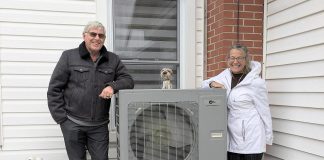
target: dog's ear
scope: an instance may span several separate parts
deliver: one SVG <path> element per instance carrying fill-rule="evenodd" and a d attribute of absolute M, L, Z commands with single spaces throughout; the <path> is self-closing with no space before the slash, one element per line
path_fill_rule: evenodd
<path fill-rule="evenodd" d="M 173 74 L 173 70 L 169 68 L 170 73 Z"/>

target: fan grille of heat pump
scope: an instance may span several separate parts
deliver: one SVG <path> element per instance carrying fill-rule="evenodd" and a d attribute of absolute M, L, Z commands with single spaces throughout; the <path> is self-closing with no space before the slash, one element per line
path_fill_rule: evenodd
<path fill-rule="evenodd" d="M 198 139 L 197 141 L 198 133 L 198 104 L 194 102 L 159 103 L 153 103 L 145 102 L 141 103 L 137 102 L 135 103 L 130 103 L 128 108 L 129 132 L 129 159 L 142 160 L 185 160 L 198 159 Z"/>

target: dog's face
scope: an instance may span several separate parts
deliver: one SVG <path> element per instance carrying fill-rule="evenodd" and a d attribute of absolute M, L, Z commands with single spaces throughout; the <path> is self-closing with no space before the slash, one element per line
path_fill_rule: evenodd
<path fill-rule="evenodd" d="M 173 75 L 172 69 L 168 68 L 164 68 L 160 71 L 160 75 L 163 81 L 164 80 L 171 80 L 172 78 L 172 73 Z"/>

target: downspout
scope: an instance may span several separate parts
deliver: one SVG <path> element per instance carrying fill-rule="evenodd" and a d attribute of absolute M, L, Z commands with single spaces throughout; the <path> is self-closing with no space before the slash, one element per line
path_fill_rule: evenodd
<path fill-rule="evenodd" d="M 207 52 L 208 54 L 207 45 L 208 45 L 207 42 L 208 37 L 207 34 L 208 33 L 207 30 L 208 27 L 206 26 L 208 25 L 207 22 L 207 0 L 204 0 L 204 9 L 203 7 L 204 13 L 204 42 L 203 47 L 204 45 L 203 50 L 203 65 L 204 63 L 203 70 L 203 80 L 207 78 Z"/>
<path fill-rule="evenodd" d="M 267 43 L 267 8 L 268 0 L 264 0 L 264 4 L 263 7 L 264 5 L 263 21 L 263 54 L 262 71 L 262 78 L 265 79 L 266 79 L 266 68 L 267 48 L 266 41 Z"/>
<path fill-rule="evenodd" d="M 2 85 L 1 81 L 2 77 L 2 74 L 0 73 L 0 151 L 2 150 L 3 146 L 3 118 L 2 114 L 3 116 L 2 111 L 3 113 L 2 106 Z M 0 56 L 0 65 L 1 63 L 2 61 Z M 1 64 L 0 66 L 0 70 L 1 72 Z"/>
<path fill-rule="evenodd" d="M 237 39 L 236 44 L 239 44 L 240 42 L 240 36 L 239 38 L 240 34 L 240 0 L 237 0 L 237 28 L 236 32 L 237 34 Z"/>

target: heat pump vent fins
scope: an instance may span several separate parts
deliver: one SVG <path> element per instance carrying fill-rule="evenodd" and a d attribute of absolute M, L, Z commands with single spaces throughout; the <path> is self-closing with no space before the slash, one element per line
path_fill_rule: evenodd
<path fill-rule="evenodd" d="M 192 153 L 198 154 L 197 150 L 198 146 L 197 140 L 198 134 L 197 130 L 198 124 L 198 104 L 194 102 L 158 103 L 140 102 L 129 103 L 128 109 L 129 133 L 129 151 L 131 156 L 130 159 L 135 158 L 138 160 L 188 160 Z"/>

